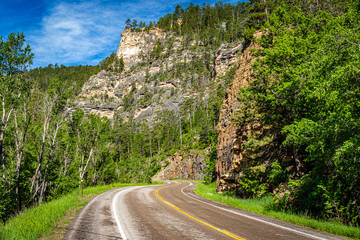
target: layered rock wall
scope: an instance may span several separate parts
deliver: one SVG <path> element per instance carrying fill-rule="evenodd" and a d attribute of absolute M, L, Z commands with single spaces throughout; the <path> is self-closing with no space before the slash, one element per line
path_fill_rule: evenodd
<path fill-rule="evenodd" d="M 154 181 L 161 181 L 175 178 L 178 179 L 204 180 L 204 175 L 203 170 L 206 166 L 205 161 L 205 156 L 207 156 L 210 150 L 208 149 L 202 151 L 198 151 L 194 150 L 189 153 L 185 153 L 182 151 L 177 152 L 172 156 L 166 159 L 164 164 L 168 165 L 164 169 L 155 175 L 152 179 Z"/>
<path fill-rule="evenodd" d="M 124 58 L 125 71 L 121 73 L 103 71 L 93 76 L 84 85 L 81 92 L 75 101 L 76 106 L 72 109 L 82 108 L 86 113 L 92 113 L 113 118 L 115 113 L 124 119 L 145 120 L 152 122 L 158 113 L 167 110 L 172 111 L 176 114 L 180 109 L 181 104 L 190 98 L 206 100 L 217 84 L 222 84 L 221 78 L 212 78 L 199 75 L 191 71 L 191 64 L 195 61 L 199 61 L 205 54 L 209 54 L 200 41 L 185 42 L 181 37 L 174 36 L 156 28 L 149 31 L 131 31 L 127 29 L 122 34 L 122 38 L 118 50 L 117 56 Z M 221 76 L 235 63 L 239 53 L 242 49 L 242 42 L 230 45 L 222 45 L 214 56 L 214 75 Z M 149 56 L 158 43 L 162 45 L 162 51 L 155 59 Z"/>
<path fill-rule="evenodd" d="M 171 35 L 157 28 L 153 28 L 148 31 L 132 31 L 129 29 L 124 30 L 121 35 L 121 40 L 119 46 L 117 50 L 117 56 L 123 58 L 125 66 L 125 70 L 127 70 L 131 67 L 142 61 L 142 57 L 148 55 L 153 49 L 156 45 L 157 41 L 164 41 Z"/>
<path fill-rule="evenodd" d="M 217 178 L 217 190 L 220 191 L 227 190 L 228 187 L 235 188 L 237 184 L 237 180 L 241 171 L 241 169 L 246 163 L 246 150 L 241 148 L 242 143 L 246 140 L 246 136 L 251 130 L 251 126 L 242 126 L 236 125 L 232 122 L 231 118 L 236 110 L 240 108 L 241 104 L 238 100 L 238 95 L 241 88 L 247 87 L 252 80 L 251 74 L 253 73 L 252 65 L 256 58 L 253 54 L 252 49 L 256 49 L 260 47 L 253 41 L 242 53 L 238 61 L 238 66 L 232 83 L 230 87 L 226 92 L 226 93 L 221 110 L 219 121 L 217 128 L 218 133 L 217 158 L 215 170 Z M 260 37 L 261 32 L 255 33 L 255 37 Z"/>

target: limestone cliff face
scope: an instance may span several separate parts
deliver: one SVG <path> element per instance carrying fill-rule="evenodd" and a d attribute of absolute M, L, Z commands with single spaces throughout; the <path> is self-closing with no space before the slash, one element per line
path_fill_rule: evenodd
<path fill-rule="evenodd" d="M 125 69 L 127 70 L 131 67 L 142 61 L 142 56 L 148 55 L 152 51 L 156 44 L 158 40 L 164 41 L 170 34 L 167 33 L 158 28 L 154 28 L 148 31 L 135 32 L 128 29 L 122 32 L 121 37 L 121 41 L 117 50 L 117 56 L 123 58 L 125 65 Z"/>
<path fill-rule="evenodd" d="M 123 57 L 125 65 L 125 72 L 119 73 L 102 71 L 96 75 L 91 77 L 87 83 L 83 85 L 82 91 L 75 101 L 75 109 L 80 108 L 88 113 L 92 113 L 113 118 L 115 113 L 124 119 L 143 120 L 152 121 L 158 113 L 167 110 L 179 112 L 181 104 L 189 98 L 205 100 L 217 84 L 222 84 L 221 78 L 201 77 L 191 69 L 193 62 L 200 61 L 205 54 L 209 54 L 200 41 L 187 42 L 180 38 L 156 28 L 149 31 L 135 31 L 125 30 L 122 34 L 122 38 L 116 56 Z M 223 44 L 216 53 L 212 53 L 214 61 L 214 67 L 210 61 L 208 66 L 213 68 L 216 72 L 215 76 L 221 76 L 235 63 L 239 53 L 242 49 L 242 43 L 238 43 L 227 46 Z M 159 42 L 162 46 L 161 51 L 155 58 L 151 58 L 151 54 Z"/>
<path fill-rule="evenodd" d="M 251 130 L 251 126 L 239 126 L 232 123 L 231 118 L 233 115 L 235 110 L 239 109 L 241 105 L 237 98 L 241 88 L 247 87 L 252 80 L 252 76 L 253 70 L 251 66 L 256 59 L 253 55 L 251 49 L 256 49 L 260 47 L 253 41 L 244 51 L 241 55 L 238 61 L 238 67 L 235 73 L 234 79 L 229 89 L 227 90 L 221 111 L 218 125 L 217 126 L 218 133 L 217 158 L 215 170 L 217 178 L 217 190 L 221 192 L 229 187 L 235 188 L 242 168 L 246 163 L 246 150 L 241 148 L 241 143 L 246 140 L 246 136 Z M 260 37 L 260 32 L 255 33 L 255 37 Z"/>
<path fill-rule="evenodd" d="M 152 179 L 154 181 L 161 181 L 175 178 L 197 180 L 204 180 L 204 175 L 203 170 L 206 166 L 205 161 L 205 156 L 209 154 L 209 149 L 205 149 L 207 150 L 199 151 L 195 150 L 185 154 L 182 150 L 177 152 L 172 156 L 166 159 L 164 163 L 166 166 L 163 170 L 156 174 Z"/>
<path fill-rule="evenodd" d="M 216 51 L 211 51 L 203 45 L 201 41 L 190 41 L 155 28 L 148 31 L 137 31 L 125 30 L 122 34 L 121 41 L 116 55 L 123 58 L 125 66 L 125 72 L 117 73 L 104 70 L 93 76 L 84 85 L 81 92 L 75 101 L 75 107 L 71 110 L 82 109 L 87 113 L 93 113 L 113 119 L 115 114 L 125 120 L 141 121 L 143 120 L 150 124 L 155 120 L 157 115 L 166 110 L 172 111 L 176 114 L 180 111 L 180 107 L 188 98 L 204 101 L 212 94 L 216 93 L 218 86 L 224 86 L 224 78 L 221 78 L 237 60 L 244 46 L 241 42 L 222 46 Z M 185 155 L 179 152 L 169 159 L 169 163 L 163 172 L 156 176 L 160 179 L 177 177 L 195 179 L 203 179 L 202 170 L 205 165 L 204 161 L 205 153 L 192 153 Z M 206 69 L 213 74 L 200 74 L 195 70 L 197 65 L 206 64 Z"/>
<path fill-rule="evenodd" d="M 229 48 L 226 44 L 222 44 L 219 48 L 215 55 L 214 68 L 217 75 L 221 75 L 223 74 L 232 66 L 238 61 L 238 59 L 237 55 L 241 52 L 243 48 L 243 44 L 238 44 L 233 47 Z"/>

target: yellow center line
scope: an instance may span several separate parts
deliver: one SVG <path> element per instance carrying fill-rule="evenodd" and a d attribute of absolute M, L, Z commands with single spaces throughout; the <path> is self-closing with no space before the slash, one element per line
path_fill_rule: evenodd
<path fill-rule="evenodd" d="M 155 190 L 155 194 L 159 200 L 160 199 L 163 202 L 179 212 L 201 223 L 211 228 L 228 236 L 234 239 L 241 240 L 247 240 L 243 238 L 225 230 L 222 230 L 209 224 L 198 219 L 181 210 L 180 209 L 180 208 L 164 200 L 163 199 L 158 193 L 159 190 L 180 185 L 182 183 L 177 183 L 179 184 L 169 186 L 161 187 Z"/>

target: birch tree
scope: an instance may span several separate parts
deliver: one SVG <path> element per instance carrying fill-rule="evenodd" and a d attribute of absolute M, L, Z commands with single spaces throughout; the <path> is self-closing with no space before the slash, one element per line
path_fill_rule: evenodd
<path fill-rule="evenodd" d="M 21 100 L 29 93 L 30 83 L 24 76 L 23 72 L 32 62 L 33 55 L 29 45 L 24 46 L 25 38 L 23 33 L 11 33 L 5 41 L 1 35 L 0 40 L 0 97 L 1 101 L 0 112 L 0 161 L 2 172 L 2 183 L 5 184 L 6 167 L 5 158 L 4 138 L 6 130 L 7 130 L 14 110 L 18 107 Z"/>

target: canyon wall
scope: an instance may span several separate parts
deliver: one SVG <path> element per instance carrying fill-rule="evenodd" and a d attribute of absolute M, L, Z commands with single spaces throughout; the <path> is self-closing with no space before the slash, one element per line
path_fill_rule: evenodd
<path fill-rule="evenodd" d="M 230 87 L 227 91 L 224 99 L 217 128 L 218 133 L 217 158 L 215 169 L 217 181 L 217 189 L 220 193 L 228 188 L 236 188 L 238 183 L 237 181 L 242 168 L 246 165 L 247 161 L 246 150 L 242 148 L 242 144 L 247 138 L 246 136 L 251 132 L 252 126 L 244 126 L 236 125 L 232 122 L 231 118 L 237 109 L 241 108 L 241 102 L 238 101 L 238 95 L 241 89 L 242 88 L 247 87 L 252 80 L 252 76 L 253 71 L 252 66 L 256 58 L 253 54 L 253 49 L 258 49 L 259 45 L 253 40 L 248 47 L 243 52 L 238 61 L 238 66 L 235 73 L 234 79 Z M 262 33 L 256 32 L 253 37 L 260 37 Z"/>
<path fill-rule="evenodd" d="M 235 62 L 243 46 L 241 42 L 228 45 L 222 45 L 215 54 L 204 47 L 201 41 L 188 41 L 156 28 L 149 31 L 135 31 L 125 30 L 122 34 L 121 42 L 118 48 L 117 56 L 123 58 L 125 65 L 125 72 L 119 73 L 104 70 L 93 76 L 84 85 L 81 92 L 75 101 L 75 105 L 72 110 L 82 109 L 87 113 L 93 113 L 111 118 L 116 114 L 126 121 L 130 119 L 137 121 L 144 120 L 151 122 L 155 119 L 158 113 L 168 110 L 176 113 L 180 111 L 180 106 L 189 98 L 206 100 L 218 84 L 223 84 L 222 79 L 214 76 L 222 76 Z M 202 59 L 205 54 L 209 55 L 214 61 L 209 60 L 209 68 L 214 69 L 211 77 L 200 76 L 190 68 L 193 63 Z M 161 47 L 158 53 L 154 52 L 159 43 Z"/>
<path fill-rule="evenodd" d="M 75 100 L 75 106 L 70 110 L 83 109 L 85 113 L 92 113 L 112 119 L 115 117 L 124 119 L 124 121 L 143 121 L 150 125 L 156 121 L 158 115 L 166 111 L 178 114 L 183 103 L 189 99 L 197 99 L 194 101 L 204 102 L 221 87 L 226 86 L 223 76 L 238 60 L 243 48 L 243 42 L 222 45 L 215 51 L 203 45 L 202 41 L 194 40 L 190 41 L 157 28 L 147 31 L 126 29 L 122 34 L 116 57 L 124 59 L 124 71 L 120 73 L 103 70 L 89 79 L 83 86 L 81 92 Z M 202 171 L 205 165 L 204 159 L 207 152 L 198 153 L 193 151 L 186 154 L 180 152 L 169 158 L 164 170 L 156 176 L 156 179 L 173 178 L 204 179 Z M 206 65 L 209 74 L 199 74 L 195 67 L 200 64 Z"/>

